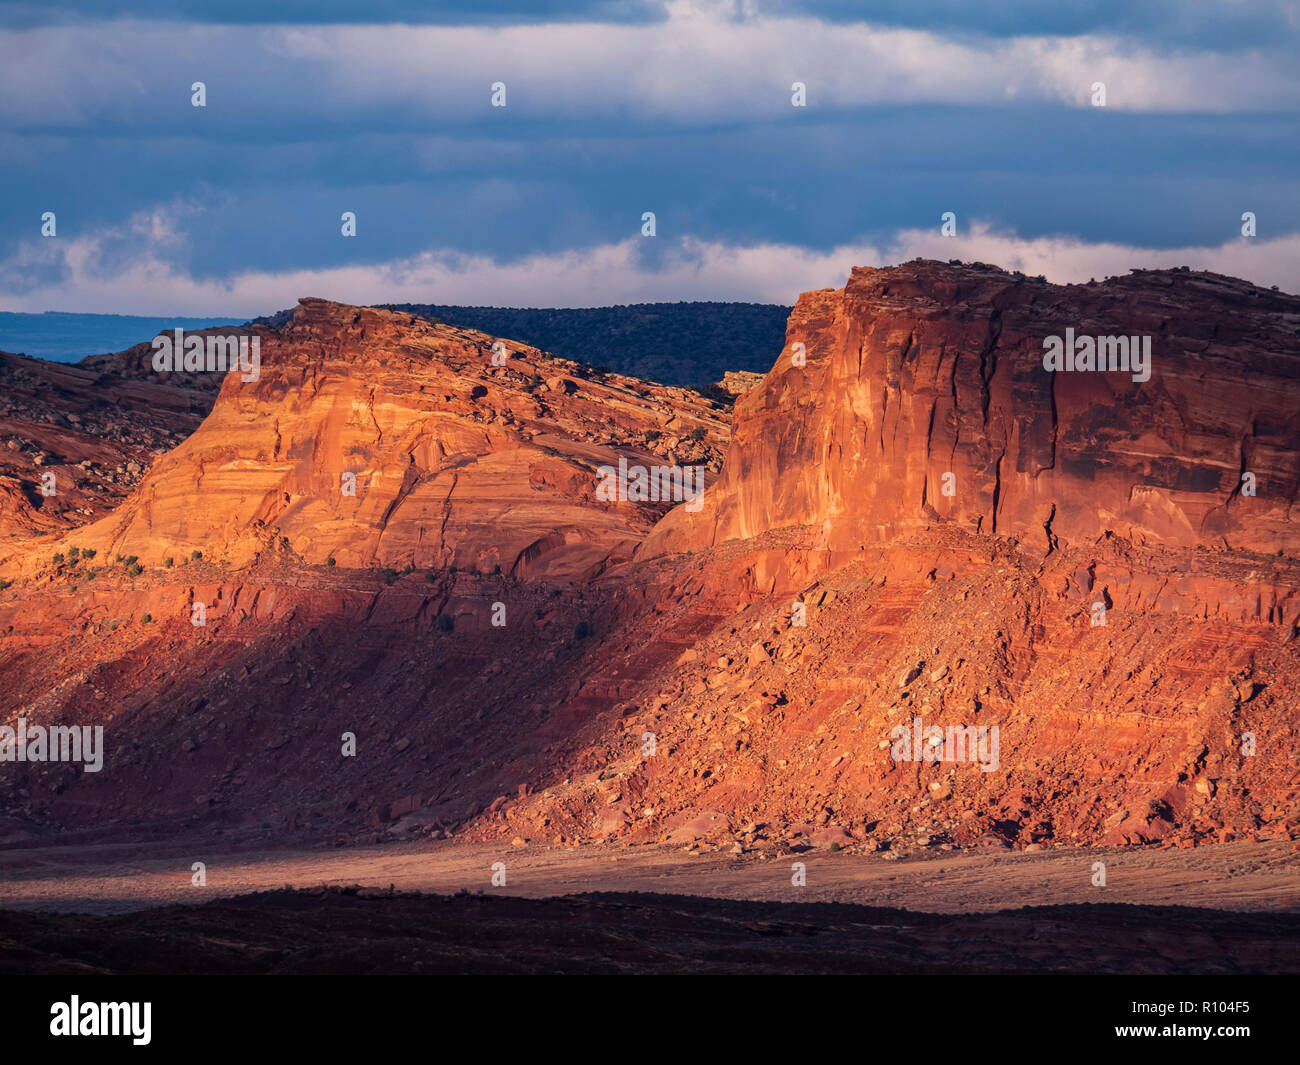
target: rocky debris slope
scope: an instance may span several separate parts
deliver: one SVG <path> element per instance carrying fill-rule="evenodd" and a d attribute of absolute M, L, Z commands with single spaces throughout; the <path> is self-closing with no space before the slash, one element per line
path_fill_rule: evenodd
<path fill-rule="evenodd" d="M 74 366 L 0 352 L 0 538 L 57 532 L 90 523 L 123 501 L 157 456 L 172 449 L 195 430 L 212 405 L 217 382 L 142 377 L 137 371 L 135 349 L 117 356 L 97 356 Z M 54 495 L 42 495 L 43 474 L 53 473 Z"/>
<path fill-rule="evenodd" d="M 1209 615 L 1135 601 L 1111 609 L 1105 627 L 1090 624 L 1093 589 L 1075 582 L 1091 568 L 1111 589 L 1129 578 L 1130 549 L 1112 542 L 1042 560 L 957 530 L 892 544 L 783 595 L 760 590 L 743 578 L 762 572 L 772 541 L 716 549 L 698 567 L 663 570 L 670 586 L 650 593 L 656 606 L 638 627 L 610 635 L 583 682 L 593 720 L 563 740 L 556 755 L 568 779 L 545 782 L 526 798 L 508 797 L 479 831 L 532 838 L 667 840 L 687 846 L 773 854 L 809 846 L 903 854 L 923 848 L 1068 846 L 1084 843 L 1193 845 L 1245 837 L 1300 840 L 1300 771 L 1292 756 L 1300 737 L 1295 631 L 1256 615 L 1250 594 L 1234 596 Z M 899 727 L 910 743 L 918 718 L 923 726 L 982 728 L 997 744 L 947 760 L 895 756 Z M 1248 575 L 1229 559 L 1198 559 L 1189 574 L 1173 552 L 1142 564 L 1166 569 L 1165 578 L 1232 588 Z M 1274 581 L 1300 587 L 1300 563 L 1274 558 Z"/>
<path fill-rule="evenodd" d="M 120 352 L 85 356 L 76 365 L 80 368 L 92 371 L 97 374 L 150 382 L 173 389 L 178 388 L 209 394 L 202 411 L 206 414 L 224 383 L 224 373 L 208 371 L 187 371 L 181 368 L 166 370 L 155 370 L 153 364 L 155 350 L 152 337 Z M 219 336 L 224 338 L 250 336 L 252 332 L 248 326 L 229 325 L 198 330 L 188 329 L 183 332 L 186 338 L 196 336 L 202 337 Z"/>

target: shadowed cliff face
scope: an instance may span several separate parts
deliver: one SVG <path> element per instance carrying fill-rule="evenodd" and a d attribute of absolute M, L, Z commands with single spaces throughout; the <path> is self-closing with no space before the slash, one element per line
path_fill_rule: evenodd
<path fill-rule="evenodd" d="M 786 346 L 765 381 L 736 404 L 733 447 L 704 513 L 676 513 L 657 529 L 642 553 L 688 550 L 781 528 L 812 527 L 816 546 L 833 553 L 851 552 L 909 530 L 944 523 L 1013 539 L 1046 552 L 1059 543 L 1090 543 L 1109 533 L 1135 542 L 1262 552 L 1293 550 L 1297 542 L 1294 508 L 1300 491 L 1300 300 L 1217 275 L 1151 271 L 1094 285 L 1061 287 L 1013 277 L 997 269 L 918 262 L 886 269 L 855 268 L 845 289 L 805 293 L 790 318 Z M 1133 372 L 1045 371 L 1044 339 L 1077 336 L 1150 337 L 1150 379 L 1135 382 Z M 1242 474 L 1254 475 L 1254 496 Z"/>
<path fill-rule="evenodd" d="M 228 374 L 212 413 L 188 440 L 159 459 L 131 499 L 111 517 L 75 533 L 79 547 L 138 556 L 145 567 L 194 552 L 239 568 L 271 551 L 317 565 L 332 557 L 339 566 L 448 567 L 581 578 L 627 556 L 669 504 L 604 501 L 597 498 L 598 468 L 622 457 L 648 466 L 665 461 L 718 468 L 726 425 L 699 394 L 613 376 L 597 379 L 585 368 L 512 342 L 501 342 L 505 365 L 493 366 L 493 337 L 393 313 L 305 299 L 282 331 L 259 330 L 261 369 L 256 381 Z"/>

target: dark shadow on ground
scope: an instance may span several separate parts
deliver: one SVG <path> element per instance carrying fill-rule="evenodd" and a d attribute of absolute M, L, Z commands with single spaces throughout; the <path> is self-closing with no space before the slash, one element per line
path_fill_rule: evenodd
<path fill-rule="evenodd" d="M 435 895 L 392 893 L 366 888 L 278 891 L 119 915 L 52 914 L 0 911 L 0 974 L 469 973 L 853 973 L 857 974 L 992 973 L 1271 973 L 1300 971 L 1300 914 L 1240 913 L 1206 909 L 1120 905 L 1069 905 L 964 915 L 934 914 L 844 904 L 737 901 L 690 896 L 598 893 L 537 900 L 482 894 Z"/>

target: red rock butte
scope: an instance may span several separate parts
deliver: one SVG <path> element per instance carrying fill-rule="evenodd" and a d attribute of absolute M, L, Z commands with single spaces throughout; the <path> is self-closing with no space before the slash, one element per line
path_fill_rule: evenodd
<path fill-rule="evenodd" d="M 261 378 L 228 377 L 204 422 L 86 524 L 15 524 L 0 549 L 0 718 L 106 725 L 105 771 L 90 776 L 66 766 L 7 767 L 0 794 L 8 840 L 162 838 L 197 831 L 327 835 L 341 842 L 418 833 L 558 842 L 713 841 L 752 851 L 798 843 L 898 853 L 933 847 L 1170 843 L 1191 846 L 1244 836 L 1300 839 L 1297 498 L 1300 487 L 1300 299 L 1219 275 L 1172 270 L 1062 287 L 985 266 L 922 262 L 853 271 L 845 288 L 803 294 L 770 371 L 728 411 L 695 392 L 601 374 L 505 339 L 506 365 L 493 365 L 494 337 L 399 314 L 305 299 L 284 329 L 261 331 Z M 703 465 L 709 472 L 703 510 L 597 498 L 598 469 L 621 458 L 647 465 Z M 1044 339 L 1074 335 L 1151 337 L 1151 374 L 1044 370 Z M 916 723 L 998 730 L 997 762 L 901 760 L 891 744 Z M 339 755 L 343 732 L 356 735 L 356 757 Z M 206 604 L 207 625 L 191 625 L 193 603 Z"/>

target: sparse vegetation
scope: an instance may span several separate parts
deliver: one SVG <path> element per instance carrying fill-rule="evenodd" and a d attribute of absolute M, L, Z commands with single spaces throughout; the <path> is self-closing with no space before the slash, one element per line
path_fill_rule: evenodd
<path fill-rule="evenodd" d="M 574 632 L 574 638 L 578 640 L 583 640 L 589 638 L 593 632 L 591 625 L 588 621 L 582 620 L 577 623 Z"/>

